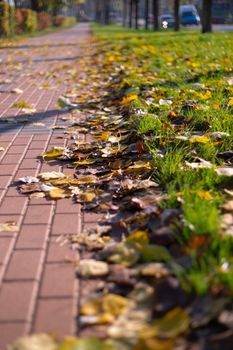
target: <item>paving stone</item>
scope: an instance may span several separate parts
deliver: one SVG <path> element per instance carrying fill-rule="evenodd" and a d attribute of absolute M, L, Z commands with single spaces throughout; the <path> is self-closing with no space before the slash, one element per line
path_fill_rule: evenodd
<path fill-rule="evenodd" d="M 6 270 L 5 280 L 38 280 L 41 272 L 43 260 L 46 253 L 42 250 L 15 250 L 11 259 L 7 271 Z"/>
<path fill-rule="evenodd" d="M 17 338 L 22 336 L 25 335 L 26 331 L 25 323 L 0 323 L 0 335 L 1 333 L 0 340 L 0 349 L 2 350 L 6 350 L 10 349 L 7 347 L 14 342 Z"/>
<path fill-rule="evenodd" d="M 55 334 L 60 338 L 70 335 L 74 335 L 75 319 L 75 309 L 73 304 L 73 300 L 70 298 L 60 298 L 56 299 L 39 299 L 38 307 L 36 315 L 35 324 L 32 330 L 37 333 L 46 331 L 50 333 Z"/>
<path fill-rule="evenodd" d="M 40 296 L 43 297 L 72 297 L 74 288 L 74 282 L 75 270 L 71 263 L 52 263 L 46 265 L 45 270 L 43 276 L 41 289 Z"/>
<path fill-rule="evenodd" d="M 26 282 L 19 281 L 15 282 L 5 282 L 2 286 L 0 293 L 0 322 L 18 321 L 24 321 L 28 320 L 33 300 L 35 297 L 35 290 L 36 284 L 32 282 Z"/>
<path fill-rule="evenodd" d="M 36 224 L 32 225 L 23 225 L 23 226 L 18 237 L 16 245 L 16 249 L 44 249 L 46 246 L 48 238 L 49 230 L 49 226 L 47 225 Z"/>

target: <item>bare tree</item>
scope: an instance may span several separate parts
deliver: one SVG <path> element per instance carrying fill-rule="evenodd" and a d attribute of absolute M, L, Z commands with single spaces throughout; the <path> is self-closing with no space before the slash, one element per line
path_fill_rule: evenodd
<path fill-rule="evenodd" d="M 202 15 L 202 33 L 212 32 L 212 0 L 203 0 Z"/>
<path fill-rule="evenodd" d="M 158 19 L 159 11 L 159 0 L 153 0 L 153 28 L 155 31 L 159 30 L 159 23 Z"/>
<path fill-rule="evenodd" d="M 132 25 L 133 13 L 133 0 L 128 0 L 130 1 L 129 6 L 129 26 L 131 29 Z"/>
<path fill-rule="evenodd" d="M 149 26 L 149 0 L 145 0 L 145 8 L 144 12 L 145 10 L 144 17 L 145 22 L 144 24 L 144 28 L 147 30 Z"/>
<path fill-rule="evenodd" d="M 175 31 L 179 31 L 180 27 L 180 23 L 179 10 L 180 0 L 174 0 L 174 16 L 175 22 L 174 29 Z"/>
<path fill-rule="evenodd" d="M 123 0 L 123 26 L 126 26 L 127 14 L 128 5 L 128 1 L 127 0 Z"/>
<path fill-rule="evenodd" d="M 135 29 L 138 29 L 138 22 L 139 8 L 139 0 L 134 0 L 135 6 Z"/>

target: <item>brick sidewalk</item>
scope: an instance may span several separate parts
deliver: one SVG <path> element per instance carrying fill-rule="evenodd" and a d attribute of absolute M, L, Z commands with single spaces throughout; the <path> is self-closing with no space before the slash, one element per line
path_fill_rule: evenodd
<path fill-rule="evenodd" d="M 57 136 L 63 136 L 63 130 L 52 130 L 47 128 L 56 125 L 62 125 L 66 124 L 59 119 L 60 111 L 56 104 L 58 97 L 64 93 L 68 87 L 71 71 L 77 68 L 80 58 L 86 53 L 83 44 L 87 44 L 90 34 L 88 25 L 82 24 L 72 29 L 30 39 L 14 47 L 0 48 L 1 69 L 0 78 L 0 118 L 9 118 L 0 123 L 0 147 L 4 147 L 5 151 L 0 153 L 0 223 L 15 221 L 20 228 L 19 233 L 0 232 L 0 349 L 5 350 L 6 345 L 22 335 L 34 332 L 51 332 L 60 336 L 76 334 L 76 320 L 80 285 L 75 277 L 74 268 L 67 260 L 76 258 L 76 254 L 66 243 L 66 235 L 79 233 L 85 225 L 93 225 L 96 221 L 96 217 L 82 215 L 79 204 L 73 204 L 69 198 L 59 201 L 47 201 L 43 198 L 39 199 L 31 199 L 18 193 L 16 187 L 12 185 L 19 177 L 37 174 L 44 171 L 55 171 L 62 170 L 57 164 L 52 165 L 40 162 L 37 157 L 41 152 L 55 145 L 64 145 L 67 141 L 63 138 Z M 13 103 L 24 100 L 34 105 L 36 112 L 32 115 L 27 116 L 27 122 L 8 122 L 26 116 L 18 108 L 12 108 Z M 19 88 L 23 90 L 23 94 L 14 94 L 10 92 L 13 88 Z"/>

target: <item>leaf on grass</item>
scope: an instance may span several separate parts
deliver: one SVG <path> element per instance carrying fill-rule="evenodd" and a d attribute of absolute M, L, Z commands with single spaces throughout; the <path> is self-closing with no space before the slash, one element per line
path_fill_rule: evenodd
<path fill-rule="evenodd" d="M 66 175 L 60 172 L 52 171 L 54 172 L 46 172 L 38 174 L 38 178 L 42 179 L 40 180 L 44 180 L 46 181 L 52 179 L 58 179 L 66 177 Z"/>
<path fill-rule="evenodd" d="M 49 335 L 45 334 L 41 333 L 43 334 L 35 334 L 19 338 L 9 349 L 12 350 L 55 350 L 57 349 L 57 345 L 54 341 Z"/>
<path fill-rule="evenodd" d="M 122 104 L 127 105 L 128 105 L 133 101 L 137 100 L 138 98 L 138 96 L 136 95 L 128 95 L 130 96 L 125 96 L 122 100 Z"/>
<path fill-rule="evenodd" d="M 10 222 L 0 223 L 0 232 L 5 232 L 3 231 L 10 232 L 15 232 L 19 230 L 19 228 L 16 224 L 16 223 L 12 221 L 8 221 Z"/>
<path fill-rule="evenodd" d="M 228 102 L 228 106 L 231 107 L 233 106 L 233 97 L 230 97 Z"/>
<path fill-rule="evenodd" d="M 210 138 L 206 136 L 194 136 L 189 139 L 190 143 L 206 143 L 210 142 Z"/>
<path fill-rule="evenodd" d="M 102 324 L 109 323 L 113 322 L 124 310 L 130 301 L 126 298 L 112 293 L 99 297 L 82 305 L 80 311 L 81 315 L 90 316 L 96 316 L 96 323 Z"/>
<path fill-rule="evenodd" d="M 78 266 L 77 271 L 78 275 L 82 277 L 97 277 L 106 276 L 109 272 L 109 267 L 107 263 L 100 261 L 99 261 L 92 259 L 84 259 L 86 260 L 81 260 Z"/>
<path fill-rule="evenodd" d="M 215 171 L 217 174 L 217 175 L 221 176 L 225 176 L 229 177 L 233 176 L 233 167 L 221 166 L 223 167 L 216 168 Z"/>
<path fill-rule="evenodd" d="M 223 204 L 222 208 L 226 211 L 229 212 L 233 212 L 233 200 L 231 200 Z"/>

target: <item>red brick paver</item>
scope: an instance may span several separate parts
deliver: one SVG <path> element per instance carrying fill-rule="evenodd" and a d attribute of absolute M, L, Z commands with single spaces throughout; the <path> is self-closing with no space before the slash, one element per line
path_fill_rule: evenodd
<path fill-rule="evenodd" d="M 0 152 L 0 224 L 9 221 L 15 221 L 19 226 L 19 233 L 0 232 L 0 349 L 5 350 L 8 344 L 20 336 L 34 332 L 52 332 L 60 337 L 76 334 L 79 282 L 76 278 L 74 266 L 71 262 L 77 259 L 77 253 L 66 244 L 66 235 L 79 233 L 84 227 L 96 224 L 98 217 L 90 215 L 86 215 L 83 221 L 80 205 L 72 203 L 70 199 L 66 199 L 56 202 L 50 202 L 43 198 L 37 199 L 30 199 L 26 196 L 20 195 L 13 183 L 20 177 L 28 175 L 36 175 L 42 171 L 58 171 L 62 169 L 57 165 L 43 164 L 36 158 L 40 153 L 54 145 L 64 145 L 66 140 L 62 138 L 63 130 L 53 130 L 49 128 L 56 124 L 65 125 L 63 121 L 59 120 L 61 112 L 56 104 L 58 97 L 64 94 L 68 86 L 69 74 L 69 69 L 77 68 L 80 59 L 85 53 L 85 46 L 88 42 L 90 34 L 88 25 L 82 23 L 75 28 L 44 36 L 30 39 L 11 47 L 0 50 L 0 61 L 5 70 L 0 70 L 0 81 L 6 83 L 0 83 L 0 147 L 4 147 L 4 151 Z M 31 115 L 27 115 L 21 110 L 12 106 L 15 102 L 24 100 L 36 107 L 36 112 Z M 14 94 L 10 91 L 14 88 L 19 88 L 23 90 L 23 94 Z"/>

